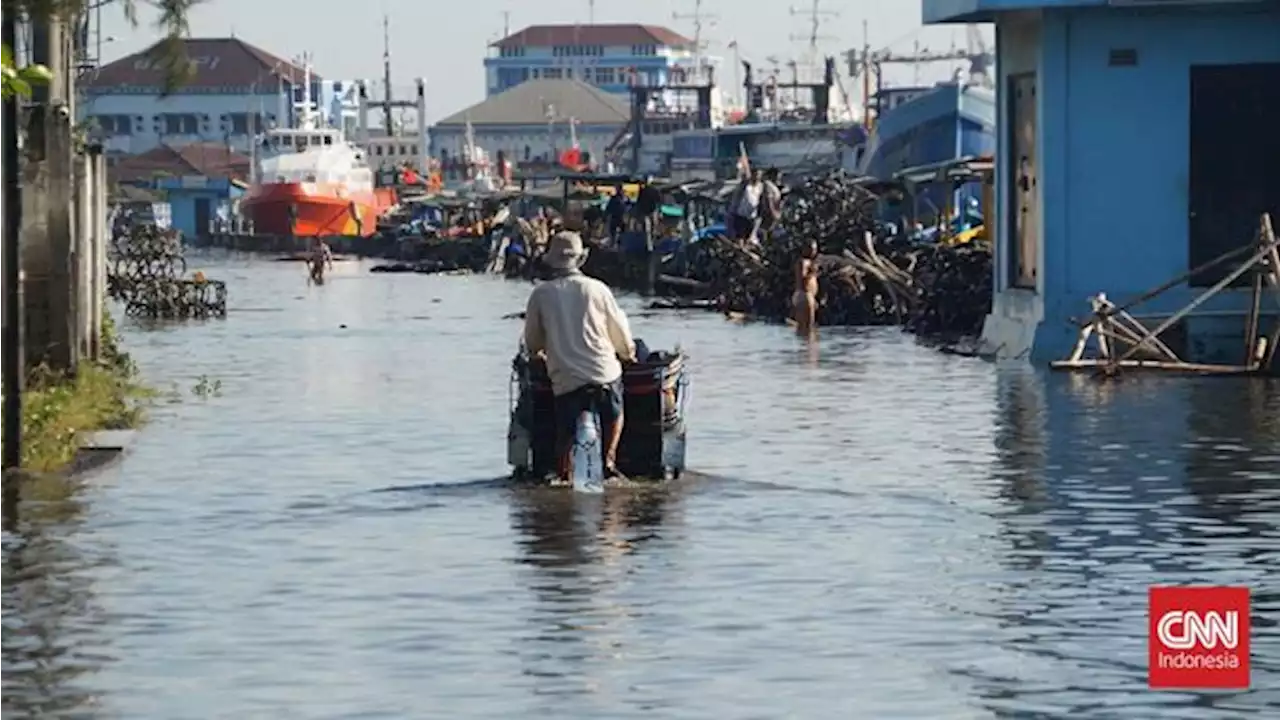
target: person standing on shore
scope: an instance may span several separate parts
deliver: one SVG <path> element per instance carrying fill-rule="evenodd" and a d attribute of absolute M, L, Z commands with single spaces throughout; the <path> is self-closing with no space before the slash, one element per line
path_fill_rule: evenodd
<path fill-rule="evenodd" d="M 625 231 L 627 208 L 627 201 L 623 184 L 616 183 L 611 196 L 606 204 L 605 211 L 609 238 L 616 248 L 621 234 Z"/>
<path fill-rule="evenodd" d="M 760 219 L 759 228 L 764 238 L 768 238 L 781 217 L 782 205 L 782 194 L 779 186 L 780 180 L 780 172 L 777 168 L 771 167 L 763 174 L 763 189 L 759 215 Z"/>
<path fill-rule="evenodd" d="M 735 193 L 730 204 L 731 216 L 731 231 L 733 239 L 743 242 L 754 241 L 760 223 L 760 207 L 764 192 L 764 185 L 760 170 L 752 169 L 744 179 Z"/>
<path fill-rule="evenodd" d="M 552 237 L 542 261 L 551 269 L 551 278 L 534 289 L 528 300 L 524 332 L 525 346 L 531 355 L 544 354 L 553 391 L 559 455 L 559 477 L 562 482 L 571 482 L 571 460 L 578 419 L 583 411 L 593 411 L 600 417 L 603 444 L 603 464 L 605 479 L 624 480 L 616 465 L 616 455 L 623 428 L 623 401 L 622 362 L 636 362 L 636 346 L 627 319 L 607 285 L 580 272 L 586 257 L 581 235 L 563 230 Z"/>

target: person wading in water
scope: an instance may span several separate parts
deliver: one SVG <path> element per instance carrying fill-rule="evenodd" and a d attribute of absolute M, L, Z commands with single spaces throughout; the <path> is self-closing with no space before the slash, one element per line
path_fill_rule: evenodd
<path fill-rule="evenodd" d="M 525 346 L 531 354 L 544 353 L 553 391 L 559 454 L 559 481 L 571 482 L 571 459 L 578 419 L 583 411 L 593 411 L 598 414 L 602 427 L 604 475 L 606 479 L 624 479 L 616 466 L 616 455 L 623 428 L 623 399 L 622 362 L 636 362 L 636 346 L 626 317 L 608 285 L 582 274 L 580 267 L 586 258 L 581 235 L 563 230 L 553 236 L 542 259 L 551 271 L 551 278 L 534 289 L 528 300 L 524 332 Z"/>
<path fill-rule="evenodd" d="M 797 334 L 811 336 L 816 328 L 816 318 L 818 285 L 816 260 L 818 253 L 817 242 L 809 241 L 803 248 L 795 266 L 795 289 L 792 298 L 793 317 L 797 326 Z"/>
<path fill-rule="evenodd" d="M 317 285 L 323 284 L 325 269 L 333 269 L 333 259 L 331 249 L 323 239 L 314 238 L 310 254 L 307 260 L 309 267 L 309 284 L 313 283 Z"/>

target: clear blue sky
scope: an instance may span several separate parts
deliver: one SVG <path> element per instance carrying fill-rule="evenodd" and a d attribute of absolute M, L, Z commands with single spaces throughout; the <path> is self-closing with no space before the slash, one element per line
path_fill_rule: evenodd
<path fill-rule="evenodd" d="M 484 98 L 483 60 L 487 45 L 502 35 L 505 12 L 509 12 L 512 33 L 527 25 L 587 22 L 590 2 L 581 0 L 202 0 L 190 18 L 193 37 L 236 36 L 286 59 L 312 52 L 316 71 L 328 79 L 381 78 L 382 14 L 390 15 L 394 86 L 398 92 L 408 91 L 415 76 L 427 77 L 430 119 L 440 118 Z M 703 25 L 709 54 L 731 57 L 725 45 L 736 38 L 743 58 L 764 65 L 764 57 L 800 57 L 806 42 L 792 38 L 809 35 L 811 0 L 792 0 L 794 5 L 768 0 L 703 0 L 703 12 L 718 18 Z M 828 0 L 822 4 L 820 49 L 831 55 L 862 44 L 862 21 L 866 19 L 873 48 L 891 47 L 898 52 L 912 52 L 915 42 L 938 51 L 964 43 L 963 27 L 920 28 L 920 0 Z M 664 25 L 693 37 L 692 19 L 672 16 L 693 14 L 695 0 L 650 0 L 643 2 L 596 0 L 594 14 L 597 22 L 636 22 Z M 104 9 L 103 35 L 116 38 L 102 48 L 106 62 L 145 48 L 158 37 L 144 2 L 140 26 L 131 29 L 118 6 Z M 886 77 L 894 84 L 912 83 L 914 71 L 904 66 L 886 69 Z M 927 82 L 949 76 L 949 66 L 938 65 L 922 69 L 920 79 Z"/>

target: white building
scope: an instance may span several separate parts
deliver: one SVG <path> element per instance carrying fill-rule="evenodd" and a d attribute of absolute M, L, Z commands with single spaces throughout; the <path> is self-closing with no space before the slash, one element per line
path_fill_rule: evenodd
<path fill-rule="evenodd" d="M 578 80 L 546 79 L 528 81 L 441 120 L 430 129 L 430 155 L 439 160 L 446 180 L 464 169 L 458 161 L 465 156 L 464 144 L 469 121 L 476 146 L 488 153 L 490 160 L 496 163 L 500 157 L 513 165 L 536 162 L 555 162 L 560 153 L 572 147 L 575 138 L 580 150 L 596 160 L 603 158 L 605 150 L 626 126 L 630 117 L 629 105 L 625 99 Z"/>
<path fill-rule="evenodd" d="M 293 98 L 302 96 L 305 71 L 300 65 L 283 59 L 236 38 L 184 39 L 185 52 L 196 69 L 191 79 L 166 97 L 162 92 L 164 75 L 145 50 L 87 72 L 80 81 L 84 96 L 77 108 L 81 120 L 90 120 L 93 134 L 102 140 L 108 153 L 139 154 L 164 145 L 174 147 L 197 142 L 222 144 L 249 155 L 253 135 L 271 126 L 292 124 Z M 327 82 L 311 73 L 312 98 L 318 99 L 322 113 L 333 105 L 333 99 L 346 93 L 343 82 Z"/>
<path fill-rule="evenodd" d="M 693 65 L 714 65 L 714 58 L 696 55 L 693 41 L 665 27 L 639 24 L 532 25 L 493 44 L 484 62 L 486 75 L 486 95 L 491 96 L 502 93 L 524 82 L 542 79 L 567 79 L 578 80 L 626 97 L 632 84 L 658 85 L 668 83 L 701 82 Z"/>

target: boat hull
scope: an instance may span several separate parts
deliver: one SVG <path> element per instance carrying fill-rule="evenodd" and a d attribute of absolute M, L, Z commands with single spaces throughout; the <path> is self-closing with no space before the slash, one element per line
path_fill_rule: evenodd
<path fill-rule="evenodd" d="M 395 202 L 394 192 L 384 189 L 361 192 L 349 192 L 340 186 L 311 183 L 276 183 L 256 186 L 247 194 L 240 207 L 254 223 L 255 231 L 260 233 L 306 237 L 323 236 L 351 236 L 368 237 L 377 231 L 377 221 Z"/>
<path fill-rule="evenodd" d="M 865 153 L 860 173 L 884 180 L 891 180 L 894 174 L 906 169 L 932 165 L 966 157 L 989 157 L 995 153 L 996 106 L 993 94 L 988 90 L 946 83 L 936 87 L 883 113 L 879 118 Z M 939 209 L 946 206 L 945 190 L 935 187 L 922 188 L 916 199 L 920 207 L 909 210 L 918 217 L 927 217 L 930 208 Z M 981 197 L 979 183 L 971 183 L 959 189 L 955 200 L 962 202 Z"/>

